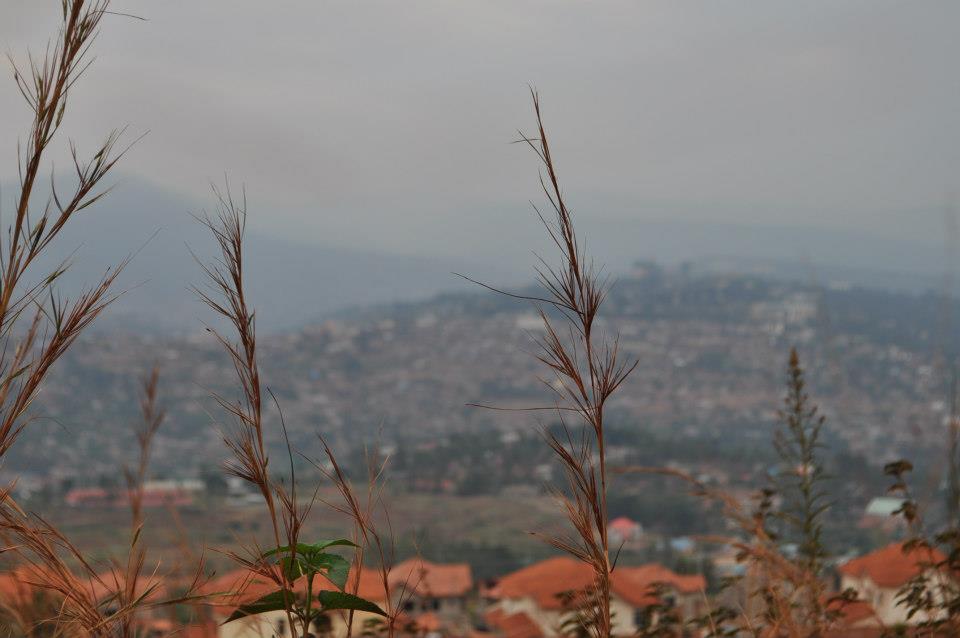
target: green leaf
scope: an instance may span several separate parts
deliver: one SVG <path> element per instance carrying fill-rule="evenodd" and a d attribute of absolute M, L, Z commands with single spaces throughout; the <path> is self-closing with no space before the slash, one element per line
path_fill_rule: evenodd
<path fill-rule="evenodd" d="M 288 605 L 292 605 L 295 599 L 293 592 L 286 590 L 278 590 L 262 597 L 252 602 L 240 606 L 224 623 L 225 624 L 241 618 L 266 612 L 286 609 Z"/>
<path fill-rule="evenodd" d="M 262 554 L 260 558 L 265 558 L 276 555 L 289 555 L 291 552 L 291 546 L 282 546 L 267 551 Z M 311 551 L 312 546 L 304 543 L 297 543 L 294 554 L 303 554 Z"/>
<path fill-rule="evenodd" d="M 364 611 L 377 614 L 383 616 L 387 615 L 380 607 L 373 603 L 357 596 L 345 592 L 337 591 L 322 590 L 317 593 L 317 599 L 322 606 L 324 610 L 349 610 Z"/>
<path fill-rule="evenodd" d="M 279 562 L 281 569 L 288 581 L 292 582 L 296 580 L 301 576 L 307 572 L 302 559 L 298 557 L 283 556 Z"/>
<path fill-rule="evenodd" d="M 350 566 L 350 562 L 340 556 L 335 554 L 322 553 L 312 556 L 306 557 L 303 562 L 303 566 L 307 568 L 307 571 L 320 572 L 325 572 L 325 576 L 342 591 L 345 587 L 349 572 Z"/>
<path fill-rule="evenodd" d="M 295 549 L 295 554 L 306 555 L 321 553 L 324 549 L 334 546 L 340 546 L 359 547 L 358 545 L 346 539 L 323 540 L 313 544 L 301 543 L 297 543 Z M 275 548 L 263 553 L 261 557 L 266 558 L 278 554 L 289 554 L 291 551 L 291 545 Z"/>
<path fill-rule="evenodd" d="M 307 574 L 315 574 L 322 573 L 342 591 L 345 587 L 350 568 L 351 562 L 336 554 L 318 553 L 299 555 L 292 558 L 288 555 L 282 556 L 278 561 L 281 569 L 288 581 L 292 582 Z"/>
<path fill-rule="evenodd" d="M 338 546 L 344 546 L 357 548 L 360 546 L 349 540 L 340 538 L 342 539 L 324 540 L 308 546 L 315 552 L 321 552 L 329 547 Z"/>

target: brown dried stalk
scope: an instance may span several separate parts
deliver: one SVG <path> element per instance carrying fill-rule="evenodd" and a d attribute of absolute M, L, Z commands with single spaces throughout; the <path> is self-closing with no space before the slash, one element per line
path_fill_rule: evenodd
<path fill-rule="evenodd" d="M 96 188 L 127 150 L 114 151 L 122 132 L 113 131 L 88 161 L 82 159 L 71 141 L 70 148 L 76 183 L 68 195 L 59 193 L 52 174 L 50 178 L 50 195 L 39 213 L 30 209 L 45 153 L 63 121 L 70 90 L 90 65 L 89 53 L 109 4 L 108 0 L 62 0 L 62 24 L 57 38 L 40 60 L 30 56 L 27 67 L 22 67 L 12 60 L 15 81 L 34 117 L 25 147 L 18 146 L 20 188 L 5 247 L 0 247 L 0 337 L 4 341 L 0 356 L 0 457 L 7 452 L 29 421 L 25 415 L 48 372 L 79 335 L 116 297 L 109 291 L 126 262 L 106 272 L 99 282 L 72 301 L 62 299 L 54 289 L 54 282 L 67 268 L 66 262 L 38 279 L 31 267 L 76 214 L 94 204 L 109 191 Z"/>
<path fill-rule="evenodd" d="M 553 374 L 553 384 L 544 380 L 544 385 L 556 394 L 553 408 L 527 408 L 556 410 L 562 421 L 565 414 L 573 413 L 581 418 L 589 433 L 576 442 L 568 430 L 564 440 L 547 431 L 546 440 L 563 465 L 567 480 L 567 492 L 558 494 L 575 533 L 570 536 L 547 536 L 546 542 L 590 565 L 595 573 L 594 589 L 586 593 L 582 602 L 587 619 L 585 628 L 600 638 L 608 638 L 613 630 L 610 608 L 611 574 L 613 567 L 607 533 L 607 495 L 608 483 L 604 429 L 605 405 L 637 365 L 620 362 L 618 354 L 618 338 L 607 339 L 597 334 L 595 324 L 607 291 L 607 284 L 579 244 L 571 212 L 564 199 L 543 121 L 538 93 L 531 91 L 538 130 L 536 138 L 521 134 L 521 141 L 534 151 L 542 163 L 540 182 L 551 211 L 548 215 L 534 205 L 537 214 L 560 253 L 560 266 L 552 267 L 542 259 L 536 271 L 545 295 L 538 297 L 508 293 L 480 284 L 496 292 L 532 302 L 542 319 L 545 335 L 537 340 L 540 351 L 536 358 Z"/>
<path fill-rule="evenodd" d="M 110 289 L 127 261 L 107 271 L 97 284 L 71 301 L 61 298 L 54 284 L 67 268 L 65 263 L 40 278 L 32 267 L 72 218 L 101 199 L 109 190 L 97 190 L 101 182 L 127 150 L 114 151 L 121 133 L 114 131 L 88 160 L 82 160 L 73 142 L 69 143 L 76 183 L 67 195 L 59 191 L 53 174 L 50 178 L 50 194 L 40 212 L 30 209 L 45 155 L 64 118 L 69 92 L 90 64 L 89 53 L 109 4 L 108 0 L 62 0 L 62 24 L 57 37 L 40 60 L 31 56 L 27 68 L 20 67 L 12 60 L 15 81 L 34 117 L 25 147 L 18 147 L 20 187 L 5 246 L 0 247 L 0 363 L 0 457 L 6 454 L 30 420 L 27 413 L 41 385 L 55 362 L 68 350 L 82 332 L 115 298 Z M 135 609 L 148 604 L 158 585 L 154 582 L 138 588 L 136 583 L 143 567 L 143 552 L 138 548 L 139 528 L 136 524 L 126 569 L 114 568 L 108 577 L 100 576 L 73 543 L 43 518 L 23 512 L 6 489 L 0 495 L 0 530 L 13 544 L 7 549 L 22 559 L 29 587 L 54 593 L 60 602 L 58 617 L 37 620 L 57 633 L 91 635 L 131 636 L 129 619 Z M 144 444 L 140 475 L 145 471 L 147 440 Z M 138 503 L 134 519 L 140 517 Z"/>
<path fill-rule="evenodd" d="M 142 508 L 145 482 L 152 443 L 165 417 L 165 411 L 158 403 L 159 370 L 155 365 L 149 374 L 143 379 L 140 400 L 142 423 L 136 432 L 139 453 L 137 469 L 134 473 L 128 468 L 124 469 L 127 485 L 127 492 L 131 510 L 131 540 L 128 552 L 122 587 L 118 588 L 118 598 L 122 606 L 133 605 L 139 595 L 141 575 L 146 556 L 141 536 L 144 521 Z M 122 635 L 133 635 L 134 613 L 120 619 Z"/>
<path fill-rule="evenodd" d="M 198 261 L 205 272 L 210 292 L 194 288 L 201 300 L 228 322 L 235 334 L 235 341 L 212 328 L 208 328 L 230 357 L 242 394 L 237 402 L 215 393 L 212 397 L 234 421 L 235 426 L 223 432 L 223 441 L 234 457 L 226 466 L 227 472 L 248 482 L 260 492 L 267 508 L 276 548 L 288 546 L 293 560 L 301 529 L 313 501 L 304 506 L 298 504 L 292 454 L 290 459 L 291 487 L 289 491 L 270 477 L 269 459 L 264 440 L 263 415 L 264 396 L 257 360 L 254 310 L 247 303 L 243 278 L 243 242 L 246 220 L 246 197 L 244 192 L 240 200 L 234 200 L 228 185 L 224 193 L 214 188 L 217 201 L 216 215 L 202 215 L 197 219 L 211 231 L 220 249 L 220 258 L 209 265 Z M 265 559 L 260 548 L 255 545 L 244 555 L 230 553 L 233 559 L 251 571 L 276 584 L 279 589 L 291 592 L 293 584 L 284 570 Z M 294 628 L 293 598 L 286 607 L 288 627 Z M 305 619 L 301 633 L 306 636 L 310 630 Z"/>
<path fill-rule="evenodd" d="M 71 540 L 42 517 L 24 513 L 10 499 L 0 510 L 0 528 L 12 544 L 11 549 L 26 567 L 29 585 L 39 591 L 51 592 L 60 603 L 58 615 L 50 618 L 34 618 L 32 624 L 64 631 L 66 635 L 83 635 L 133 638 L 137 633 L 136 612 L 163 606 L 170 606 L 193 599 L 202 584 L 203 560 L 198 561 L 191 582 L 180 596 L 164 599 L 161 595 L 162 580 L 156 567 L 150 574 L 145 574 L 146 551 L 142 540 L 143 516 L 142 509 L 143 491 L 152 441 L 163 420 L 165 412 L 158 404 L 159 372 L 155 367 L 144 380 L 141 401 L 143 423 L 138 430 L 139 458 L 136 473 L 125 468 L 128 484 L 127 494 L 132 512 L 131 538 L 124 563 L 115 563 L 104 573 L 98 572 Z"/>
<path fill-rule="evenodd" d="M 139 454 L 136 473 L 125 467 L 124 472 L 128 488 L 132 519 L 132 528 L 135 533 L 142 528 L 143 520 L 142 506 L 143 498 L 143 486 L 145 481 L 153 439 L 166 416 L 166 410 L 158 405 L 159 368 L 154 366 L 148 375 L 144 377 L 141 383 L 141 395 L 140 404 L 142 420 L 141 426 L 136 432 Z"/>
<path fill-rule="evenodd" d="M 410 597 L 413 589 L 407 581 L 400 584 L 398 595 L 394 598 L 396 588 L 390 573 L 395 562 L 393 535 L 389 512 L 382 497 L 385 485 L 384 475 L 388 459 L 377 460 L 372 454 L 367 456 L 367 471 L 366 492 L 362 501 L 336 458 L 334 452 L 321 435 L 320 440 L 330 468 L 315 460 L 308 459 L 324 476 L 332 482 L 343 500 L 343 504 L 324 502 L 331 509 L 348 517 L 354 524 L 354 541 L 359 547 L 353 560 L 353 579 L 347 584 L 352 594 L 357 595 L 367 552 L 373 553 L 377 560 L 377 571 L 385 594 L 386 630 L 388 638 L 393 638 L 398 630 L 399 616 L 405 601 Z M 352 610 L 346 613 L 347 638 L 353 636 L 354 614 Z M 386 522 L 386 535 L 378 526 L 376 520 L 377 511 L 381 512 Z"/>

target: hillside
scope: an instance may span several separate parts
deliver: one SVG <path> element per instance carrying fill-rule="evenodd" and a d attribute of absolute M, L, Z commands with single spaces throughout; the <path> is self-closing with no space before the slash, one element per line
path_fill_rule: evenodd
<path fill-rule="evenodd" d="M 637 371 L 611 408 L 616 424 L 671 436 L 718 436 L 765 445 L 779 400 L 787 349 L 796 343 L 809 369 L 815 396 L 830 420 L 830 435 L 878 462 L 939 443 L 945 414 L 944 390 L 933 355 L 941 346 L 943 305 L 935 295 L 916 296 L 854 288 L 823 289 L 753 277 L 665 271 L 649 265 L 619 279 L 611 292 L 604 328 L 620 330 L 623 354 L 639 359 Z M 424 302 L 374 307 L 261 340 L 264 379 L 280 402 L 294 445 L 308 452 L 316 449 L 315 433 L 321 432 L 342 451 L 356 450 L 378 438 L 385 445 L 409 446 L 462 432 L 527 432 L 538 423 L 537 414 L 467 408 L 468 401 L 509 408 L 548 405 L 549 397 L 536 376 L 541 372 L 529 354 L 538 325 L 530 306 L 483 291 L 439 296 Z M 136 377 L 155 362 L 161 365 L 163 394 L 170 416 L 155 449 L 155 467 L 162 472 L 194 474 L 224 456 L 211 416 L 210 391 L 232 391 L 229 364 L 209 335 L 199 332 L 182 338 L 125 333 L 85 338 L 64 359 L 34 408 L 40 420 L 7 461 L 8 467 L 37 475 L 74 476 L 83 480 L 114 474 L 118 464 L 128 460 L 129 424 L 136 418 Z"/>

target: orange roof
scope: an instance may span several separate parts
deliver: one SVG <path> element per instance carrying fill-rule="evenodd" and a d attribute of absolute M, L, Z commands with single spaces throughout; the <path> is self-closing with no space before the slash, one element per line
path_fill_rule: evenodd
<path fill-rule="evenodd" d="M 507 614 L 503 610 L 498 607 L 494 607 L 485 611 L 484 618 L 487 624 L 493 626 L 497 626 Z"/>
<path fill-rule="evenodd" d="M 502 598 L 533 598 L 537 605 L 545 609 L 558 609 L 563 607 L 558 594 L 570 591 L 581 590 L 593 583 L 594 575 L 590 566 L 566 556 L 551 558 L 528 566 L 503 577 L 493 591 L 496 596 Z"/>
<path fill-rule="evenodd" d="M 542 609 L 560 609 L 562 605 L 559 595 L 565 592 L 585 589 L 594 582 L 594 573 L 589 565 L 568 557 L 555 557 L 529 566 L 502 578 L 492 593 L 498 598 L 532 598 Z M 673 587 L 682 593 L 693 593 L 705 589 L 705 579 L 699 575 L 687 576 L 679 575 L 664 567 L 656 564 L 650 564 L 639 567 L 617 567 L 611 575 L 613 593 L 634 606 L 644 606 L 656 602 L 653 586 L 660 583 Z"/>
<path fill-rule="evenodd" d="M 413 591 L 420 596 L 441 597 L 463 596 L 471 590 L 473 585 L 470 565 L 465 563 L 451 564 L 437 564 L 417 558 L 412 558 L 395 565 L 391 570 L 389 577 L 391 588 L 396 589 L 405 587 L 408 592 Z"/>
<path fill-rule="evenodd" d="M 839 618 L 843 626 L 847 626 L 855 624 L 869 618 L 876 618 L 876 613 L 873 608 L 868 602 L 860 600 L 850 601 L 845 601 L 838 599 L 832 599 L 827 602 L 826 608 L 830 611 L 838 612 Z"/>
<path fill-rule="evenodd" d="M 350 574 L 348 578 L 346 590 L 352 593 L 356 586 L 356 594 L 362 598 L 370 601 L 377 602 L 386 600 L 386 593 L 380 571 L 372 568 L 363 568 L 360 572 L 358 580 L 355 569 L 351 568 Z"/>
<path fill-rule="evenodd" d="M 618 517 L 609 523 L 608 527 L 615 530 L 627 532 L 631 532 L 637 528 L 639 524 L 626 517 Z"/>
<path fill-rule="evenodd" d="M 840 565 L 839 570 L 842 575 L 859 578 L 868 578 L 882 588 L 898 588 L 920 573 L 931 564 L 945 560 L 944 555 L 936 549 L 928 550 L 917 547 L 908 553 L 904 551 L 904 543 L 897 542 Z"/>
<path fill-rule="evenodd" d="M 21 565 L 13 571 L 0 573 L 0 598 L 8 604 L 13 606 L 29 604 L 32 600 L 36 588 L 32 583 L 38 580 L 36 572 L 29 566 Z"/>
<path fill-rule="evenodd" d="M 501 610 L 496 609 L 487 613 L 485 617 L 488 624 L 494 628 L 506 638 L 543 638 L 544 634 L 540 627 L 530 616 L 523 612 L 514 613 L 509 615 Z"/>
<path fill-rule="evenodd" d="M 671 587 L 681 593 L 688 594 L 700 592 L 706 590 L 706 581 L 703 575 L 681 575 L 659 564 L 653 563 L 637 567 L 616 567 L 612 574 L 615 591 L 620 590 L 624 592 L 635 591 L 643 591 L 650 596 L 655 586 L 660 585 Z M 618 579 L 621 583 L 618 588 Z"/>

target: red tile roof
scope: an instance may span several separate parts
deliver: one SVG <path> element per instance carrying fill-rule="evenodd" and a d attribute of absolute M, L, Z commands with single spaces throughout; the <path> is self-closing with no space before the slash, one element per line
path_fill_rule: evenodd
<path fill-rule="evenodd" d="M 874 609 L 868 602 L 860 600 L 854 601 L 843 601 L 838 599 L 834 599 L 827 602 L 826 608 L 830 611 L 838 612 L 840 624 L 844 626 L 849 626 L 870 618 L 876 618 L 876 613 Z"/>
<path fill-rule="evenodd" d="M 629 532 L 631 533 L 639 527 L 639 524 L 626 517 L 618 517 L 610 522 L 608 528 L 623 532 Z"/>
<path fill-rule="evenodd" d="M 544 633 L 540 627 L 530 616 L 523 612 L 507 614 L 501 610 L 496 609 L 486 614 L 485 619 L 487 623 L 505 638 L 544 638 Z"/>
<path fill-rule="evenodd" d="M 31 602 L 37 588 L 32 583 L 38 580 L 36 575 L 29 566 L 21 566 L 10 572 L 0 573 L 0 598 L 9 606 L 27 605 Z"/>
<path fill-rule="evenodd" d="M 471 569 L 467 563 L 449 564 L 437 564 L 417 558 L 413 558 L 402 562 L 394 566 L 390 573 L 390 584 L 392 589 L 406 588 L 407 593 L 412 591 L 421 596 L 438 597 L 457 597 L 465 595 L 471 590 L 473 585 Z"/>
<path fill-rule="evenodd" d="M 944 555 L 936 549 L 929 550 L 916 548 L 908 553 L 904 552 L 904 543 L 897 542 L 840 565 L 839 570 L 842 575 L 859 578 L 868 578 L 882 588 L 898 588 L 923 571 L 931 563 L 939 562 L 945 559 Z"/>
<path fill-rule="evenodd" d="M 500 580 L 493 593 L 498 598 L 531 598 L 543 609 L 558 609 L 562 607 L 559 594 L 569 591 L 581 590 L 589 586 L 594 580 L 593 570 L 587 565 L 570 557 L 555 557 L 534 564 L 507 575 Z"/>
<path fill-rule="evenodd" d="M 658 564 L 650 564 L 638 567 L 617 567 L 611 575 L 613 592 L 627 602 L 635 607 L 642 607 L 657 603 L 657 587 L 661 585 L 672 588 L 682 594 L 695 593 L 705 590 L 706 583 L 702 575 L 680 575 Z"/>
<path fill-rule="evenodd" d="M 532 598 L 542 609 L 560 609 L 562 605 L 559 595 L 565 592 L 585 589 L 594 582 L 594 575 L 590 566 L 569 557 L 555 557 L 529 566 L 502 578 L 492 593 L 499 598 Z M 639 607 L 655 603 L 654 586 L 660 583 L 673 587 L 682 593 L 694 593 L 705 589 L 706 584 L 702 575 L 687 576 L 679 575 L 664 567 L 656 564 L 650 564 L 639 567 L 616 567 L 611 575 L 613 593 L 632 605 Z"/>

